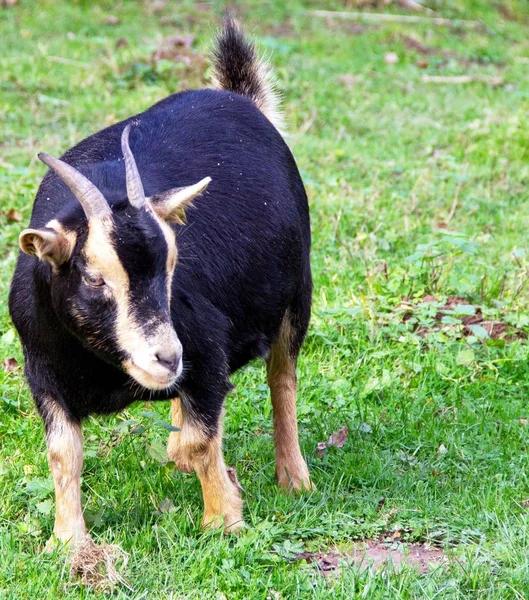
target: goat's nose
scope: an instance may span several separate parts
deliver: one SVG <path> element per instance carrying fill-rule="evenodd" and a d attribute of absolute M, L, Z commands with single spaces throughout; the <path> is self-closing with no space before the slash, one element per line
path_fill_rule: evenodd
<path fill-rule="evenodd" d="M 181 354 L 173 350 L 168 351 L 166 350 L 161 350 L 154 355 L 158 362 L 166 368 L 172 371 L 175 371 L 179 361 L 181 357 Z"/>

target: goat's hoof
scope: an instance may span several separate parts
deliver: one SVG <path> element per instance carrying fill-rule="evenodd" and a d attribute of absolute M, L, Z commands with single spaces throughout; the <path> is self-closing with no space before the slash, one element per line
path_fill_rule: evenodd
<path fill-rule="evenodd" d="M 77 548 L 85 544 L 88 539 L 91 539 L 89 534 L 85 532 L 82 532 L 77 534 L 59 534 L 53 533 L 45 545 L 43 552 L 49 554 L 55 551 L 60 551 L 75 552 Z"/>
<path fill-rule="evenodd" d="M 279 487 L 284 490 L 291 492 L 313 491 L 315 487 L 311 481 L 309 473 L 305 463 L 303 462 L 295 465 L 287 466 L 278 469 L 276 473 Z"/>
<path fill-rule="evenodd" d="M 242 518 L 243 517 L 232 515 L 205 515 L 202 521 L 202 529 L 207 530 L 223 529 L 225 533 L 237 533 L 247 528 L 247 526 Z"/>

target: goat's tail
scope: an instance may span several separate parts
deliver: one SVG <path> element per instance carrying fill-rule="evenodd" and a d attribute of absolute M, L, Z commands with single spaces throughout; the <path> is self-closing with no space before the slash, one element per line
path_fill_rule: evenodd
<path fill-rule="evenodd" d="M 280 99 L 274 84 L 272 75 L 268 64 L 258 57 L 254 44 L 246 38 L 243 32 L 236 22 L 227 15 L 224 20 L 223 27 L 217 37 L 215 46 L 212 53 L 213 65 L 213 83 L 215 88 L 234 92 L 248 97 L 280 132 L 284 131 L 283 116 L 280 109 Z"/>

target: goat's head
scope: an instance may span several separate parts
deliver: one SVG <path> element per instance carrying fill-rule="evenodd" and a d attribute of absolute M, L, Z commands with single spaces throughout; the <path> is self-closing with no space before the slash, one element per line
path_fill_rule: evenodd
<path fill-rule="evenodd" d="M 20 236 L 20 247 L 26 253 L 52 265 L 49 272 L 52 302 L 58 316 L 67 328 L 94 352 L 110 363 L 121 368 L 142 386 L 149 389 L 164 389 L 173 385 L 182 374 L 182 348 L 172 324 L 170 309 L 172 279 L 177 259 L 175 235 L 168 222 L 179 222 L 184 208 L 207 187 L 211 178 L 206 178 L 194 185 L 169 191 L 151 198 L 146 198 L 135 160 L 129 146 L 129 125 L 124 129 L 121 142 L 126 170 L 126 184 L 128 200 L 113 211 L 103 195 L 92 182 L 73 167 L 47 154 L 39 154 L 39 158 L 57 174 L 77 198 L 86 217 L 82 225 L 75 228 L 68 227 L 58 219 L 51 220 L 43 229 L 26 229 Z"/>

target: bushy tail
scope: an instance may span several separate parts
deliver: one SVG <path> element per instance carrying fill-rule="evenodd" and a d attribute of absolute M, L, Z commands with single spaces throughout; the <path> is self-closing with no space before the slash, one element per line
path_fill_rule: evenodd
<path fill-rule="evenodd" d="M 213 50 L 213 83 L 216 88 L 234 92 L 248 97 L 280 132 L 284 132 L 284 125 L 283 116 L 280 109 L 280 99 L 273 82 L 271 71 L 268 64 L 258 57 L 254 44 L 245 37 L 242 31 L 232 18 L 225 17 L 222 30 L 217 37 L 215 46 Z"/>

